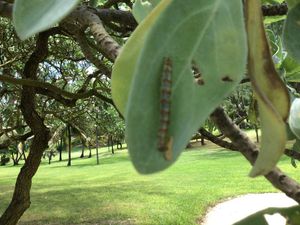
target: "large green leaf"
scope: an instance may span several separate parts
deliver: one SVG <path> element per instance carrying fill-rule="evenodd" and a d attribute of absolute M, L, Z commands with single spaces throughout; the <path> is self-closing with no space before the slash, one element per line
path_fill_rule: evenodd
<path fill-rule="evenodd" d="M 285 122 L 287 119 L 289 112 L 289 96 L 285 85 L 280 78 L 276 71 L 273 63 L 264 28 L 260 5 L 260 1 L 248 0 L 247 3 L 247 27 L 248 35 L 249 57 L 248 68 L 249 66 L 249 74 L 258 102 L 262 134 L 261 149 L 257 159 L 250 173 L 252 177 L 269 173 L 274 167 L 283 153 L 284 151 L 286 140 L 286 131 Z"/>
<path fill-rule="evenodd" d="M 16 0 L 14 4 L 13 15 L 13 19 L 16 31 L 19 37 L 23 40 L 37 33 L 47 29 L 52 26 L 59 21 L 65 16 L 78 4 L 79 0 Z"/>
<path fill-rule="evenodd" d="M 127 140 L 132 161 L 137 170 L 142 173 L 149 173 L 161 170 L 171 165 L 178 157 L 191 137 L 202 124 L 209 115 L 233 89 L 240 81 L 245 71 L 246 57 L 246 46 L 242 4 L 241 0 L 213 0 L 209 1 L 203 0 L 173 0 L 150 30 L 135 69 L 133 85 L 131 90 L 126 114 Z M 160 125 L 160 100 L 161 80 L 164 57 L 170 58 L 173 64 L 172 81 L 171 107 L 170 124 L 168 134 L 173 140 L 172 151 L 172 156 L 171 160 L 165 160 L 164 153 L 158 151 L 158 132 Z M 199 69 L 202 75 L 203 85 L 198 85 L 194 80 L 191 67 L 193 61 Z"/>
<path fill-rule="evenodd" d="M 285 24 L 283 36 L 284 44 L 290 55 L 294 58 L 300 63 L 300 41 L 299 43 L 300 37 L 300 22 L 299 24 L 300 18 L 300 4 L 297 4 L 296 6 L 289 10 Z"/>
<path fill-rule="evenodd" d="M 266 219 L 266 215 L 271 215 L 279 213 L 286 220 L 286 224 L 289 225 L 300 225 L 300 210 L 299 206 L 293 206 L 295 207 L 285 208 L 269 208 L 258 212 L 236 223 L 233 224 L 236 225 L 263 225 L 267 225 L 269 224 Z"/>
<path fill-rule="evenodd" d="M 153 24 L 156 20 L 158 16 L 166 7 L 172 0 L 163 0 L 149 15 L 137 28 L 129 38 L 126 43 L 123 47 L 121 52 L 117 58 L 114 65 L 112 73 L 112 95 L 114 102 L 118 108 L 120 112 L 124 115 L 128 99 L 129 92 L 132 82 L 134 71 L 139 55 L 144 43 L 149 30 Z"/>

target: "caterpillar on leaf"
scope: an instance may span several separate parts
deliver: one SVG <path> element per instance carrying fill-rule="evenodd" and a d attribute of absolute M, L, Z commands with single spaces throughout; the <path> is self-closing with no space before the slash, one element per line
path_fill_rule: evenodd
<path fill-rule="evenodd" d="M 164 60 L 163 67 L 163 71 L 161 80 L 160 99 L 160 124 L 158 134 L 158 150 L 164 153 L 164 157 L 167 161 L 172 159 L 172 149 L 173 139 L 169 134 L 170 115 L 171 111 L 170 109 L 171 107 L 171 102 L 172 80 L 172 62 L 170 58 L 166 57 Z"/>

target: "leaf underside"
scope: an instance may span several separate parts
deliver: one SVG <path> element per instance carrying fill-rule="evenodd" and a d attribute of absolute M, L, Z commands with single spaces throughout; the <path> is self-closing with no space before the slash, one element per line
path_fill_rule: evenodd
<path fill-rule="evenodd" d="M 159 18 L 158 22 L 154 24 L 146 38 L 144 46 L 135 65 L 135 70 L 126 112 L 126 134 L 131 158 L 136 169 L 142 173 L 151 173 L 167 168 L 176 160 L 192 136 L 210 114 L 233 89 L 240 81 L 245 71 L 246 57 L 246 45 L 241 0 L 215 0 L 211 1 L 199 0 L 173 0 Z M 165 57 L 170 58 L 173 65 L 170 116 L 170 122 L 168 134 L 173 140 L 172 157 L 171 161 L 165 160 L 162 152 L 158 151 L 158 132 L 160 125 L 160 96 L 163 61 Z M 200 85 L 195 82 L 192 71 L 192 63 L 200 70 L 203 83 Z"/>

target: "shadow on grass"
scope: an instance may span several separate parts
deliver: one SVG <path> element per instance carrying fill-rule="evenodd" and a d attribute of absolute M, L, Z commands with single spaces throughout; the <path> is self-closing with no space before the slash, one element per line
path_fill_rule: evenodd
<path fill-rule="evenodd" d="M 129 161 L 129 159 L 127 155 L 113 155 L 109 153 L 105 153 L 103 154 L 99 154 L 99 165 L 113 164 L 123 162 Z M 72 162 L 75 163 L 77 163 L 78 161 L 82 161 L 78 164 L 74 164 L 70 166 L 73 167 L 78 167 L 95 166 L 96 162 L 96 156 L 94 155 L 90 158 L 79 158 L 81 157 L 72 158 Z M 68 166 L 66 165 L 68 160 L 64 160 L 60 161 L 55 161 L 51 162 L 51 164 L 49 168 L 57 168 L 64 167 Z M 65 163 L 65 164 L 62 163 L 66 162 Z M 86 161 L 88 162 L 83 162 Z"/>
<path fill-rule="evenodd" d="M 17 224 L 20 225 L 59 225 L 134 225 L 136 224 L 135 219 L 126 219 L 126 214 L 124 219 L 98 219 L 93 222 L 91 221 L 76 223 L 72 223 L 70 224 L 70 222 L 69 220 L 62 222 L 56 223 L 50 222 L 49 224 L 49 220 L 32 220 L 28 222 L 22 221 Z M 113 215 L 112 214 L 111 218 L 117 217 Z M 120 217 L 120 215 L 118 212 L 117 216 Z"/>
<path fill-rule="evenodd" d="M 199 159 L 199 160 L 204 158 L 208 160 L 216 160 L 220 159 L 221 160 L 225 158 L 230 158 L 239 157 L 240 155 L 239 153 L 228 150 L 217 148 L 219 149 L 215 149 L 209 150 L 205 149 L 193 148 L 194 149 L 190 149 L 184 150 L 184 152 L 193 154 L 193 151 L 197 153 L 196 155 L 188 155 L 188 157 L 190 157 L 194 159 Z M 110 154 L 112 153 L 107 152 L 105 153 L 100 153 L 99 156 L 99 165 L 103 165 L 114 164 L 122 162 L 130 162 L 130 160 L 129 156 L 124 154 L 124 155 L 116 153 L 115 155 Z M 86 158 L 88 157 L 83 158 L 77 157 L 72 159 L 73 165 L 72 163 L 71 167 L 84 167 L 95 166 L 96 162 L 96 155 L 94 155 L 90 158 Z M 59 168 L 68 166 L 66 165 L 68 160 L 66 159 L 65 159 L 61 161 L 55 161 L 51 162 L 51 164 L 49 168 Z M 198 155 L 198 152 L 202 153 L 200 152 L 203 151 L 203 153 Z M 46 165 L 45 163 L 42 164 Z"/>
<path fill-rule="evenodd" d="M 137 224 L 133 217 L 132 211 L 141 209 L 141 207 L 148 207 L 147 202 L 155 201 L 154 199 L 163 197 L 167 201 L 172 201 L 173 198 L 176 198 L 176 192 L 166 190 L 162 187 L 146 181 L 131 181 L 101 186 L 100 184 L 93 187 L 75 188 L 63 186 L 61 190 L 53 190 L 43 193 L 38 193 L 33 190 L 32 197 L 32 203 L 31 207 L 22 219 L 19 225 L 59 225 L 73 225 L 77 224 L 86 225 L 106 224 L 125 225 Z M 39 190 L 41 185 L 34 189 Z"/>

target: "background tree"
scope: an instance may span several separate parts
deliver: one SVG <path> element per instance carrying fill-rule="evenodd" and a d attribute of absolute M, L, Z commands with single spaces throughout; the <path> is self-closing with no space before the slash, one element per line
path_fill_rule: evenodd
<path fill-rule="evenodd" d="M 91 99 L 96 98 L 109 104 L 114 104 L 109 97 L 110 88 L 107 84 L 111 74 L 111 67 L 119 47 L 116 41 L 111 42 L 112 38 L 108 34 L 103 26 L 104 22 L 111 33 L 119 37 L 127 36 L 128 32 L 134 29 L 136 22 L 128 12 L 112 10 L 87 8 L 85 2 L 58 26 L 52 28 L 40 34 L 35 38 L 31 38 L 23 42 L 17 37 L 11 24 L 12 12 L 12 5 L 5 1 L 0 1 L 1 49 L 0 61 L 1 85 L 1 104 L 11 105 L 12 111 L 18 110 L 22 112 L 21 117 L 30 133 L 25 136 L 33 136 L 27 159 L 17 179 L 15 190 L 11 203 L 0 219 L 0 224 L 16 224 L 20 217 L 30 205 L 30 194 L 31 180 L 37 170 L 44 152 L 48 147 L 48 143 L 59 119 L 66 117 L 72 118 L 68 111 L 74 107 L 73 112 L 78 115 L 88 113 L 84 110 L 89 108 Z M 5 120 L 11 124 L 15 114 L 10 114 Z M 1 131 L 6 128 L 2 122 Z M 25 135 L 13 138 L 21 139 Z M 9 129 L 15 126 L 9 125 Z M 116 39 L 122 42 L 121 38 Z M 81 18 L 81 22 L 76 21 Z M 5 110 L 5 106 L 0 110 Z"/>
<path fill-rule="evenodd" d="M 246 6 L 245 14 L 242 13 L 241 1 L 224 1 L 214 8 L 220 13 L 211 12 L 211 16 L 222 15 L 215 20 L 216 32 L 224 31 L 220 25 L 221 17 L 227 18 L 236 10 L 236 22 L 223 33 L 216 33 L 215 40 L 224 40 L 223 35 L 234 35 L 234 39 L 241 44 L 231 56 L 226 58 L 241 60 L 232 67 L 221 61 L 219 65 L 208 69 L 207 65 L 212 65 L 213 58 L 209 54 L 218 53 L 215 48 L 205 51 L 207 55 L 191 55 L 187 48 L 194 49 L 193 41 L 179 38 L 185 37 L 178 34 L 178 38 L 184 41 L 185 45 L 167 42 L 176 36 L 165 37 L 174 31 L 194 27 L 192 36 L 187 32 L 180 32 L 198 40 L 200 32 L 206 31 L 198 23 L 211 17 L 204 16 L 199 8 L 215 2 L 189 0 L 185 2 L 177 0 L 151 1 L 151 5 L 137 0 L 133 11 L 140 25 L 132 35 L 137 23 L 130 10 L 134 3 L 128 0 L 80 1 L 75 9 L 76 2 L 67 0 L 50 6 L 40 1 L 8 1 L 0 0 L 0 51 L 0 92 L 3 114 L 0 137 L 20 128 L 25 128 L 21 134 L 9 136 L 0 145 L 8 147 L 16 140 L 25 141 L 31 137 L 28 157 L 18 176 L 12 201 L 0 219 L 0 224 L 6 225 L 15 224 L 30 205 L 30 190 L 32 181 L 45 151 L 49 146 L 49 141 L 57 128 L 62 124 L 73 124 L 85 132 L 90 148 L 94 140 L 95 124 L 103 128 L 107 121 L 123 124 L 111 110 L 116 108 L 110 96 L 111 69 L 114 63 L 114 72 L 113 79 L 118 79 L 112 93 L 120 93 L 113 98 L 118 106 L 117 112 L 120 116 L 128 109 L 125 119 L 127 124 L 128 140 L 133 163 L 140 172 L 152 172 L 168 167 L 172 163 L 162 157 L 166 152 L 157 152 L 156 146 L 148 151 L 157 138 L 156 129 L 159 111 L 154 109 L 158 107 L 159 82 L 161 67 L 163 57 L 172 57 L 175 75 L 178 68 L 188 71 L 190 76 L 182 77 L 186 84 L 194 79 L 199 88 L 208 86 L 217 87 L 206 79 L 206 71 L 214 72 L 216 68 L 224 72 L 223 68 L 236 70 L 240 73 L 218 74 L 222 88 L 214 89 L 215 94 L 220 94 L 218 101 L 212 101 L 215 105 L 238 84 L 246 63 L 246 48 L 252 58 L 249 74 L 254 80 L 259 79 L 253 71 L 258 68 L 263 74 L 274 73 L 270 57 L 266 60 L 262 60 L 268 51 L 260 16 L 261 11 L 266 15 L 283 15 L 287 13 L 287 4 L 265 5 L 261 10 L 259 1 L 245 1 Z M 200 125 L 196 121 L 204 121 L 213 109 L 211 104 L 203 106 L 199 100 L 202 95 L 187 86 L 181 94 L 173 94 L 178 102 L 192 92 L 198 97 L 193 104 L 189 101 L 181 101 L 182 105 L 177 112 L 183 109 L 192 114 L 190 118 L 179 125 L 187 129 L 174 129 L 174 132 L 181 132 L 174 144 L 177 150 L 173 151 L 172 146 L 165 149 L 177 157 L 190 138 L 191 134 L 196 132 Z M 258 149 L 241 131 L 226 114 L 222 108 L 217 108 L 210 116 L 219 129 L 231 142 L 221 140 L 217 144 L 241 152 L 253 165 L 258 155 Z M 300 203 L 299 184 L 278 169 L 269 169 L 265 173 L 255 171 L 254 175 L 262 174 L 276 187 Z M 285 90 L 276 76 L 272 76 L 272 83 L 280 83 L 278 92 L 270 92 L 270 87 L 253 86 L 255 91 L 262 89 L 277 107 L 277 102 L 272 93 L 278 93 L 286 99 Z M 270 135 L 283 128 L 282 124 L 288 108 L 288 101 L 282 101 L 280 124 L 274 123 L 279 129 L 270 130 Z M 258 95 L 259 104 L 263 106 L 272 118 L 276 117 L 270 107 L 261 100 L 262 96 Z M 11 22 L 13 5 L 15 4 L 14 24 L 19 36 L 27 41 L 22 41 L 17 37 Z M 109 132 L 117 138 L 123 139 L 118 125 Z M 157 158 L 147 167 L 141 162 L 152 154 Z M 201 13 L 204 20 L 193 20 L 187 12 Z M 233 103 L 239 106 L 244 99 L 239 96 L 230 97 Z M 280 155 L 278 145 L 283 143 L 274 138 L 276 157 Z M 42 20 L 31 21 L 28 15 L 37 14 Z M 135 153 L 135 149 L 143 150 L 142 161 Z M 248 49 L 245 34 L 261 34 L 259 38 L 248 35 Z M 230 4 L 229 12 L 222 10 L 223 4 Z M 247 112 L 242 108 L 237 110 L 241 117 Z M 127 103 L 129 89 L 133 89 L 130 101 Z M 148 51 L 155 51 L 151 58 L 147 58 Z M 46 22 L 44 12 L 52 15 Z M 180 23 L 182 17 L 192 24 Z M 142 53 L 139 63 L 138 59 L 141 48 L 146 48 Z M 154 31 L 161 28 L 163 32 L 158 35 Z M 244 15 L 247 23 L 247 33 L 244 26 Z M 147 19 L 143 20 L 153 8 L 155 8 Z M 274 4 L 282 1 L 263 1 Z M 132 87 L 131 79 L 134 74 L 135 81 Z M 111 129 L 110 125 L 105 129 L 101 134 Z M 184 11 L 177 11 L 185 7 L 191 7 Z M 173 16 L 170 24 L 168 13 Z M 142 128 L 148 122 L 149 129 Z M 258 40 L 258 45 L 253 45 L 254 40 Z M 262 62 L 267 62 L 267 67 L 263 67 Z M 144 116 L 147 120 L 136 120 Z M 147 148 L 136 148 L 139 144 Z M 198 113 L 199 107 L 199 103 L 203 110 Z M 264 110 L 259 116 L 267 115 Z M 149 90 L 156 93 L 149 96 Z M 188 114 L 174 114 L 181 117 Z M 160 46 L 160 51 L 156 51 L 156 46 Z M 180 13 L 174 18 L 174 12 Z M 126 44 L 120 53 L 120 47 Z M 146 63 L 153 63 L 151 68 Z M 83 123 L 79 118 L 86 118 Z M 181 147 L 176 143 L 181 140 Z M 10 113 L 4 112 L 7 107 Z M 257 19 L 252 23 L 248 23 L 253 19 Z M 30 37 L 39 31 L 35 37 Z M 215 46 L 203 44 L 207 47 Z M 154 7 L 160 2 L 159 7 Z M 176 58 L 171 56 L 176 53 Z M 52 24 L 56 25 L 49 29 Z"/>

